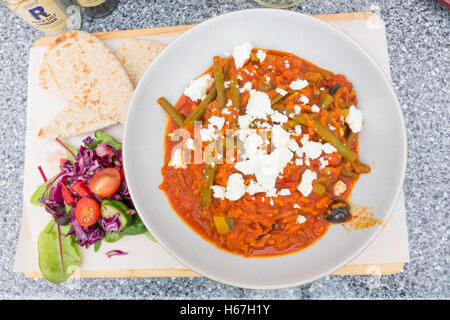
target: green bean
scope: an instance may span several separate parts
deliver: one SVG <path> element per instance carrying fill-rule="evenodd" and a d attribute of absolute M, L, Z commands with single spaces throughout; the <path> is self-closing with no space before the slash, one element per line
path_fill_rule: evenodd
<path fill-rule="evenodd" d="M 348 136 L 346 140 L 346 146 L 349 148 L 351 148 L 354 140 L 356 136 L 356 132 L 355 134 L 353 131 L 351 131 Z"/>
<path fill-rule="evenodd" d="M 261 83 L 260 87 L 259 88 L 260 91 L 269 91 L 274 89 L 275 88 L 271 85 L 267 83 Z"/>
<path fill-rule="evenodd" d="M 357 173 L 361 174 L 370 173 L 371 169 L 370 166 L 367 165 L 363 163 L 358 160 L 357 160 L 352 163 L 353 170 L 354 169 Z"/>
<path fill-rule="evenodd" d="M 355 161 L 356 159 L 356 155 L 351 149 L 347 147 L 343 144 L 341 142 L 330 130 L 321 125 L 318 121 L 313 119 L 312 121 L 313 121 L 314 128 L 317 134 L 323 139 L 335 147 L 340 154 L 345 158 L 351 162 Z"/>
<path fill-rule="evenodd" d="M 232 103 L 233 106 L 238 110 L 240 110 L 240 94 L 238 80 L 236 75 L 233 75 L 231 78 L 230 89 L 230 95 Z"/>
<path fill-rule="evenodd" d="M 213 185 L 215 176 L 216 168 L 216 166 L 208 165 L 206 165 L 203 176 L 202 187 L 200 196 L 201 198 L 201 206 L 202 208 L 207 207 L 211 206 L 212 192 L 211 186 Z"/>
<path fill-rule="evenodd" d="M 288 93 L 284 95 L 279 94 L 272 98 L 271 101 L 271 106 L 273 106 L 283 99 L 286 98 L 287 98 L 293 94 L 294 92 L 294 91 L 290 89 L 286 92 Z"/>
<path fill-rule="evenodd" d="M 184 121 L 183 126 L 188 127 L 192 127 L 194 124 L 194 122 L 202 119 L 207 110 L 207 106 L 216 98 L 217 92 L 217 88 L 213 87 L 206 96 L 197 107 Z"/>
<path fill-rule="evenodd" d="M 213 70 L 215 82 L 215 84 L 217 91 L 217 98 L 218 106 L 220 107 L 224 107 L 226 103 L 226 94 L 224 84 L 224 74 L 222 66 L 219 61 L 219 57 L 215 56 L 213 59 Z"/>
<path fill-rule="evenodd" d="M 358 179 L 359 178 L 359 174 L 352 171 L 350 171 L 343 169 L 340 174 L 345 177 L 354 179 Z"/>
<path fill-rule="evenodd" d="M 177 124 L 180 128 L 182 126 L 184 121 L 184 117 L 169 103 L 165 97 L 160 97 L 157 101 L 157 102 L 167 113 Z"/>

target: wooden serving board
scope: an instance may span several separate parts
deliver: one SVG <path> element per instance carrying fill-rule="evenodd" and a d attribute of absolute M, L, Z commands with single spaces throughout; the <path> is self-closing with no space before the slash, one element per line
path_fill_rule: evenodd
<path fill-rule="evenodd" d="M 201 275 L 187 268 L 171 268 L 169 269 L 138 269 L 116 270 L 80 270 L 76 276 L 84 278 L 134 278 L 157 277 L 201 277 Z M 154 28 L 130 30 L 125 30 L 94 33 L 94 35 L 103 40 L 121 39 L 139 37 L 175 34 L 183 33 L 195 25 L 179 25 L 181 26 L 158 27 Z M 406 263 L 383 263 L 381 264 L 350 264 L 343 267 L 332 273 L 331 275 L 385 275 L 399 273 L 403 268 Z M 322 15 L 313 16 L 319 19 L 327 22 L 353 20 L 366 20 L 377 16 L 371 12 L 356 12 L 352 13 L 346 13 Z M 52 43 L 55 37 L 45 37 L 37 40 L 33 46 L 44 46 Z M 25 272 L 26 275 L 33 278 L 43 278 L 41 272 Z"/>

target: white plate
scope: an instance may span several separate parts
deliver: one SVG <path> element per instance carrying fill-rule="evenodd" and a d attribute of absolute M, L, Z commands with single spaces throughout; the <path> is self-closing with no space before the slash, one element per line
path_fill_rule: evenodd
<path fill-rule="evenodd" d="M 163 164 L 164 134 L 167 117 L 155 100 L 164 95 L 169 101 L 176 102 L 188 83 L 203 72 L 210 66 L 213 56 L 231 52 L 233 46 L 248 40 L 256 47 L 290 52 L 326 69 L 343 74 L 354 84 L 360 108 L 364 112 L 365 122 L 360 138 L 360 152 L 362 160 L 372 166 L 372 173 L 361 177 L 353 191 L 351 202 L 373 208 L 377 218 L 387 221 L 400 194 L 406 168 L 406 132 L 402 113 L 392 87 L 381 70 L 367 53 L 346 35 L 329 25 L 309 16 L 289 11 L 269 9 L 254 9 L 235 12 L 216 17 L 193 28 L 174 41 L 160 54 L 147 71 L 136 90 L 128 114 L 124 138 L 124 155 L 125 173 L 132 199 L 145 224 L 162 246 L 183 264 L 201 274 L 217 281 L 239 287 L 264 289 L 294 286 L 315 280 L 336 270 L 357 256 L 377 235 L 382 227 L 377 226 L 359 231 L 348 232 L 340 226 L 331 226 L 324 237 L 303 251 L 283 256 L 268 258 L 244 258 L 219 249 L 196 234 L 171 208 L 165 195 L 158 187 L 162 181 L 161 168 Z"/>

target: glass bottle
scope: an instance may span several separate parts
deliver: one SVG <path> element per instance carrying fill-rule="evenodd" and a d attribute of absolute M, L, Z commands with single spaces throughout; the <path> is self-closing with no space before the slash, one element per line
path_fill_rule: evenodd
<path fill-rule="evenodd" d="M 1 2 L 5 3 L 8 7 L 29 24 L 35 28 L 49 35 L 56 35 L 65 31 L 67 31 L 67 21 L 68 17 L 66 12 L 67 8 L 70 4 L 70 0 L 4 0 Z"/>
<path fill-rule="evenodd" d="M 265 6 L 275 8 L 288 8 L 299 4 L 305 0 L 255 0 L 259 3 Z"/>
<path fill-rule="evenodd" d="M 86 14 L 94 18 L 106 16 L 114 10 L 118 2 L 118 0 L 77 0 L 80 6 L 84 7 L 84 10 Z"/>

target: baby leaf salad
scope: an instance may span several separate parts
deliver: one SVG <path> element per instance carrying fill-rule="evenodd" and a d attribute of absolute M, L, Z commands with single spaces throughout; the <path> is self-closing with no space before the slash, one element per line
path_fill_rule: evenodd
<path fill-rule="evenodd" d="M 103 132 L 97 131 L 94 138 L 90 136 L 83 140 L 83 144 L 77 149 L 57 139 L 55 140 L 66 150 L 67 158 L 60 161 L 60 173 L 48 180 L 40 167 L 40 172 L 44 180 L 43 184 L 37 188 L 31 199 L 31 203 L 44 207 L 51 216 L 51 220 L 40 234 L 38 240 L 39 266 L 41 271 L 46 279 L 55 283 L 60 283 L 66 281 L 81 262 L 81 258 L 78 252 L 78 246 L 86 248 L 93 246 L 95 251 L 99 251 L 102 241 L 111 242 L 117 241 L 124 236 L 146 234 L 151 240 L 155 241 L 145 226 L 135 210 L 129 194 L 123 171 L 122 152 L 122 145 L 109 135 Z M 113 250 L 106 253 L 108 257 L 127 254 L 119 250 Z"/>

